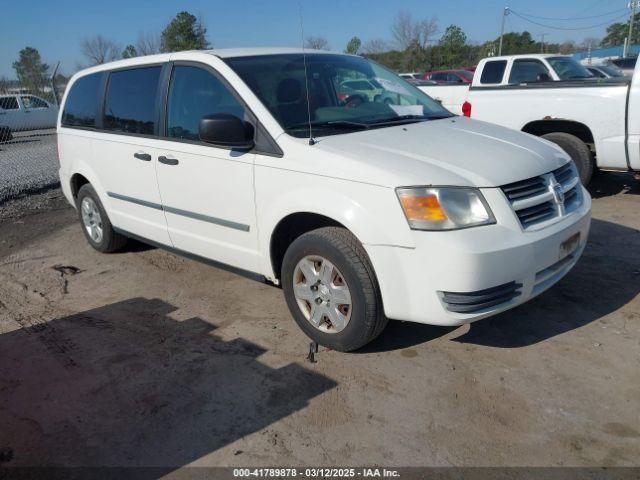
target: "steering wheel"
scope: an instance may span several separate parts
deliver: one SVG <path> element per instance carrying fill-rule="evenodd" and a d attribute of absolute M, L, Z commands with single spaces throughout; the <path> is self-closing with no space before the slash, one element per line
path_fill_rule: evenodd
<path fill-rule="evenodd" d="M 358 95 L 351 95 L 345 99 L 344 104 L 345 108 L 356 108 L 360 107 L 364 102 L 365 104 L 365 100 L 362 96 Z"/>

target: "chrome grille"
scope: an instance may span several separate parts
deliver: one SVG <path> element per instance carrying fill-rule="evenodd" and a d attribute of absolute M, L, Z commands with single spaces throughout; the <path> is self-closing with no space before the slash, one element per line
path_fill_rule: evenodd
<path fill-rule="evenodd" d="M 579 207 L 582 201 L 579 176 L 572 161 L 546 174 L 505 185 L 501 189 L 510 203 L 524 230 L 539 228 L 559 220 Z"/>

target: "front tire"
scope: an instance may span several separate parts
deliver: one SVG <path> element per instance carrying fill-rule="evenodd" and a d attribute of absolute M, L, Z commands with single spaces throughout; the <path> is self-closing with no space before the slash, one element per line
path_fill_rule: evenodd
<path fill-rule="evenodd" d="M 80 222 L 86 239 L 93 248 L 103 253 L 111 253 L 121 249 L 125 245 L 127 241 L 126 237 L 114 231 L 113 227 L 99 198 L 93 187 L 89 184 L 85 184 L 79 189 L 76 200 L 76 204 Z"/>
<path fill-rule="evenodd" d="M 567 133 L 559 132 L 552 132 L 541 137 L 556 144 L 562 148 L 572 159 L 577 167 L 582 185 L 587 186 L 591 180 L 594 170 L 594 159 L 590 149 L 582 140 L 575 136 Z"/>
<path fill-rule="evenodd" d="M 345 352 L 355 350 L 370 342 L 382 332 L 388 321 L 384 314 L 378 283 L 366 251 L 354 235 L 344 228 L 324 227 L 304 234 L 295 240 L 286 251 L 282 268 L 281 277 L 285 298 L 292 315 L 301 329 L 313 340 L 332 349 Z"/>

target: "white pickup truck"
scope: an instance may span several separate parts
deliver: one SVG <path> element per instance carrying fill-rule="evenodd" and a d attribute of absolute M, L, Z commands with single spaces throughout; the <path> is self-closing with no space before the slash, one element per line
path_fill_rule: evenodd
<path fill-rule="evenodd" d="M 570 57 L 555 55 L 519 55 L 486 58 L 479 63 L 471 86 L 434 86 L 419 88 L 455 113 L 508 127 L 542 137 L 559 145 L 572 157 L 578 168 L 583 183 L 588 184 L 595 167 L 605 170 L 640 171 L 640 75 L 636 69 L 632 78 L 597 79 L 589 77 L 589 72 Z"/>

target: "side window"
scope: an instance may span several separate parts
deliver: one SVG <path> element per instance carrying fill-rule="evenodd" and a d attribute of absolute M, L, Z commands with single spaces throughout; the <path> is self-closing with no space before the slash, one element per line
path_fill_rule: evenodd
<path fill-rule="evenodd" d="M 588 68 L 588 71 L 593 75 L 598 78 L 604 78 L 605 76 L 603 73 L 598 70 L 592 68 Z"/>
<path fill-rule="evenodd" d="M 62 126 L 96 127 L 96 121 L 98 101 L 100 94 L 99 90 L 101 82 L 102 73 L 95 73 L 80 78 L 73 83 L 65 101 L 62 119 Z"/>
<path fill-rule="evenodd" d="M 215 75 L 201 68 L 189 66 L 176 66 L 173 71 L 169 91 L 167 106 L 167 137 L 191 140 L 199 140 L 199 120 L 206 115 L 225 113 L 232 114 L 242 119 L 245 119 L 245 112 L 243 107 L 237 99 Z"/>
<path fill-rule="evenodd" d="M 16 98 L 14 97 L 0 97 L 0 109 L 9 110 L 15 110 L 19 109 L 19 106 Z"/>
<path fill-rule="evenodd" d="M 161 69 L 160 65 L 112 72 L 109 77 L 104 110 L 104 129 L 128 133 L 153 135 L 155 131 L 157 98 L 157 92 Z"/>
<path fill-rule="evenodd" d="M 24 106 L 26 109 L 43 108 L 47 108 L 49 107 L 47 103 L 41 99 L 31 96 L 22 96 L 21 98 Z"/>
<path fill-rule="evenodd" d="M 507 63 L 507 60 L 497 60 L 495 61 L 489 61 L 485 63 L 480 80 L 480 84 L 498 84 L 502 82 Z"/>
<path fill-rule="evenodd" d="M 519 59 L 514 61 L 509 78 L 509 83 L 524 83 L 539 82 L 539 75 L 546 75 L 549 79 L 551 78 L 548 70 L 540 60 L 530 59 Z"/>
<path fill-rule="evenodd" d="M 455 74 L 454 73 L 450 73 L 448 74 L 447 75 L 447 82 L 455 84 L 456 83 L 463 83 L 462 79 Z"/>
<path fill-rule="evenodd" d="M 447 74 L 445 73 L 436 73 L 432 75 L 431 75 L 430 79 L 437 82 L 446 82 L 447 80 Z"/>

